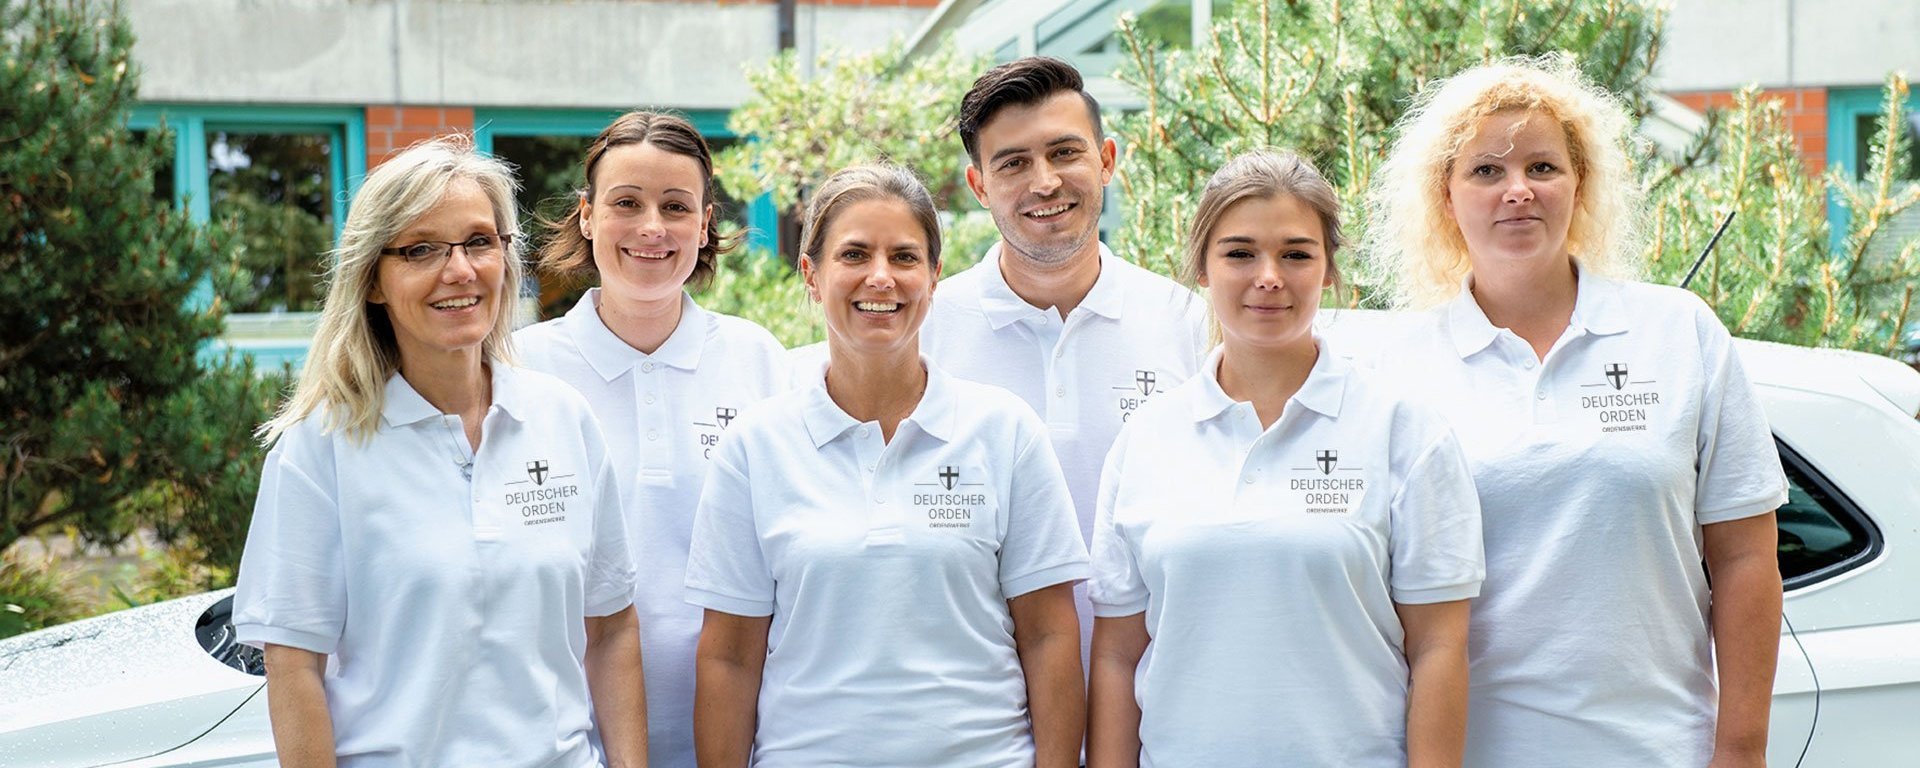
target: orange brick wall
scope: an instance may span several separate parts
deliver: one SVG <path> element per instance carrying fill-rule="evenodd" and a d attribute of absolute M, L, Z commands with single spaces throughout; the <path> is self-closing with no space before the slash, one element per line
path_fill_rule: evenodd
<path fill-rule="evenodd" d="M 474 128 L 474 110 L 469 107 L 405 106 L 379 106 L 366 109 L 367 168 L 371 170 L 393 154 L 415 143 L 441 135 L 472 132 Z"/>
<path fill-rule="evenodd" d="M 1764 98 L 1781 101 L 1789 128 L 1794 134 L 1802 161 L 1811 174 L 1823 174 L 1827 160 L 1828 138 L 1827 131 L 1828 109 L 1827 89 L 1823 88 L 1779 89 L 1763 91 Z M 1734 93 L 1730 91 L 1693 92 L 1673 93 L 1666 94 L 1695 111 L 1705 112 L 1708 108 L 1731 108 L 1734 103 Z"/>

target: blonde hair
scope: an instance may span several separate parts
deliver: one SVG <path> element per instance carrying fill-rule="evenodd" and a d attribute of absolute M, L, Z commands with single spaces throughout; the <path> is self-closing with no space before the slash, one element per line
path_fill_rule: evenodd
<path fill-rule="evenodd" d="M 1374 279 L 1384 287 L 1397 307 L 1426 308 L 1453 299 L 1470 267 L 1467 246 L 1447 207 L 1448 183 L 1457 156 L 1483 120 L 1498 113 L 1519 110 L 1553 119 L 1564 131 L 1578 183 L 1567 239 L 1567 250 L 1582 271 L 1617 278 L 1633 278 L 1639 274 L 1643 228 L 1640 223 L 1642 192 L 1631 167 L 1636 143 L 1626 105 L 1580 73 L 1570 55 L 1563 53 L 1532 57 L 1507 57 L 1428 84 L 1396 125 L 1397 137 L 1376 176 L 1367 203 L 1370 221 L 1368 256 Z"/>
<path fill-rule="evenodd" d="M 1244 200 L 1289 197 L 1299 200 L 1315 213 L 1322 226 L 1329 275 L 1337 282 L 1340 278 L 1334 255 L 1344 243 L 1339 217 L 1339 199 L 1332 186 L 1312 163 L 1294 152 L 1278 149 L 1255 149 L 1231 159 L 1214 173 L 1203 190 L 1192 225 L 1185 240 L 1182 277 L 1190 285 L 1195 285 L 1204 273 L 1207 244 L 1220 218 L 1234 205 Z"/>
<path fill-rule="evenodd" d="M 841 212 L 855 203 L 879 199 L 894 199 L 905 204 L 927 237 L 929 267 L 938 270 L 942 247 L 937 208 L 924 184 L 910 170 L 890 164 L 868 164 L 848 167 L 833 174 L 812 194 L 804 217 L 800 242 L 801 258 L 816 260 L 825 245 L 826 232 Z"/>
<path fill-rule="evenodd" d="M 491 331 L 482 342 L 483 357 L 491 364 L 511 364 L 512 305 L 523 274 L 515 197 L 516 180 L 504 162 L 478 152 L 467 135 L 441 137 L 419 143 L 395 155 L 370 172 L 354 198 L 337 247 L 332 250 L 318 326 L 295 391 L 273 418 L 256 432 L 268 445 L 295 425 L 319 411 L 324 411 L 325 431 L 341 430 L 354 442 L 365 442 L 377 431 L 387 382 L 399 367 L 399 350 L 386 309 L 368 301 L 377 281 L 381 248 L 442 201 L 452 183 L 463 178 L 477 184 L 491 202 L 498 233 L 513 236 L 505 255 L 505 274 Z"/>

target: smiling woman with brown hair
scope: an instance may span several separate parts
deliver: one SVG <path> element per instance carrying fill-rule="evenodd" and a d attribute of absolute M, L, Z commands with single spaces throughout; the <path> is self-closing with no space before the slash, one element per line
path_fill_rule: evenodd
<path fill-rule="evenodd" d="M 805 382 L 738 420 L 720 448 L 701 499 L 687 571 L 688 600 L 707 609 L 700 644 L 695 730 L 702 767 L 804 765 L 1049 768 L 1077 765 L 1085 709 L 1072 584 L 1086 576 L 1086 555 L 1075 526 L 1071 502 L 1042 422 L 1004 390 L 952 379 L 919 356 L 919 333 L 939 277 L 940 235 L 933 201 L 919 181 L 900 168 L 867 166 L 841 170 L 815 191 L 805 218 L 801 264 L 810 296 L 824 307 L 829 361 Z"/>
<path fill-rule="evenodd" d="M 239 641 L 265 649 L 270 714 L 280 761 L 288 766 L 485 765 L 494 766 L 592 766 L 604 759 L 588 732 L 597 723 L 608 765 L 645 766 L 646 727 L 639 652 L 631 600 L 632 566 L 604 442 L 584 401 L 558 380 L 512 367 L 508 317 L 519 275 L 512 177 L 506 167 L 456 136 L 416 145 L 387 160 L 368 176 L 353 202 L 333 263 L 319 328 L 297 390 L 263 433 L 271 443 L 238 579 L 233 619 Z"/>

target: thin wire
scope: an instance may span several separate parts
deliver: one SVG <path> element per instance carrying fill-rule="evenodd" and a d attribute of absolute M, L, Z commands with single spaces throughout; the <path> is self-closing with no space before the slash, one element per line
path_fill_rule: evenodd
<path fill-rule="evenodd" d="M 1800 754 L 1795 763 L 1795 768 L 1801 766 L 1808 751 L 1818 722 L 1822 693 L 1816 670 L 1809 655 L 1798 637 L 1790 619 L 1783 609 L 1782 618 L 1788 627 L 1790 637 L 1798 648 L 1812 678 L 1814 691 L 1814 708 L 1806 739 Z"/>

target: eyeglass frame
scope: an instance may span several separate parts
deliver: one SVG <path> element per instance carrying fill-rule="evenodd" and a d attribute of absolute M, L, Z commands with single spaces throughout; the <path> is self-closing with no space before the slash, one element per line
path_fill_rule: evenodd
<path fill-rule="evenodd" d="M 473 256 L 468 244 L 478 238 L 491 238 L 498 241 L 498 248 L 503 251 L 509 250 L 516 233 L 494 233 L 492 234 L 477 234 L 464 241 L 447 241 L 421 240 L 402 246 L 383 247 L 378 252 L 383 256 L 400 256 L 404 265 L 425 267 L 429 264 L 444 266 L 456 247 L 471 260 Z M 436 245 L 446 247 L 436 255 L 416 261 L 407 258 L 407 251 L 420 245 Z"/>

